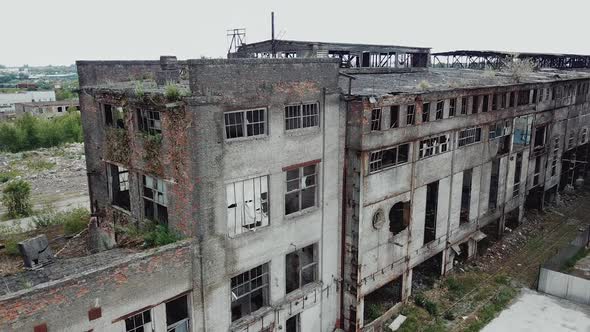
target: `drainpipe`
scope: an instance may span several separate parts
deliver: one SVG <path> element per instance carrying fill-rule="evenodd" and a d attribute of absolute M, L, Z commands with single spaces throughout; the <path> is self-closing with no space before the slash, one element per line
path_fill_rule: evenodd
<path fill-rule="evenodd" d="M 322 103 L 323 107 L 322 118 L 322 167 L 321 186 L 322 190 L 321 223 L 321 234 L 320 243 L 322 255 L 322 258 L 320 262 L 320 275 L 323 281 L 324 263 L 324 255 L 323 255 L 325 246 L 324 239 L 324 231 L 325 209 L 325 196 L 326 191 L 325 180 L 326 174 L 325 170 L 326 158 L 326 94 L 326 89 L 325 86 L 322 90 Z M 321 294 L 320 299 L 320 330 L 324 331 L 323 330 L 323 293 L 320 289 Z"/>
<path fill-rule="evenodd" d="M 346 225 L 347 213 L 346 205 L 348 195 L 347 190 L 347 171 L 348 169 L 347 164 L 348 148 L 347 139 L 348 141 L 347 132 L 348 118 L 350 105 L 348 100 L 346 100 L 346 110 L 345 115 L 344 136 L 345 142 L 344 149 L 343 164 L 342 197 L 341 204 L 342 220 L 341 241 L 340 256 L 341 270 L 340 293 L 340 327 L 344 329 L 344 314 L 345 306 L 344 304 L 345 266 L 346 231 Z"/>

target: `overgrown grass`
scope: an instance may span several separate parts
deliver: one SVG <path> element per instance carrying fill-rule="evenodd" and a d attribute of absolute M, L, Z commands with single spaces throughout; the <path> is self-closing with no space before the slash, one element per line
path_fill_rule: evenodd
<path fill-rule="evenodd" d="M 40 171 L 53 169 L 56 165 L 55 163 L 40 159 L 27 159 L 25 163 L 26 163 L 27 168 L 31 171 L 38 172 Z"/>
<path fill-rule="evenodd" d="M 4 171 L 0 171 L 0 183 L 4 183 L 9 181 L 10 180 L 15 178 L 20 175 L 20 173 L 14 170 L 8 170 Z"/>
<path fill-rule="evenodd" d="M 449 331 L 445 325 L 443 320 L 436 318 L 433 319 L 425 309 L 415 306 L 411 304 L 407 304 L 402 307 L 401 313 L 407 318 L 398 331 L 399 332 L 442 332 Z"/>
<path fill-rule="evenodd" d="M 172 84 L 168 84 L 166 87 L 165 94 L 167 100 L 170 101 L 175 101 L 179 100 L 182 96 L 180 90 L 177 85 Z"/>
<path fill-rule="evenodd" d="M 27 113 L 13 122 L 6 122 L 0 123 L 0 151 L 20 152 L 39 148 L 57 146 L 64 143 L 78 142 L 82 142 L 83 136 L 80 115 L 78 112 L 69 112 L 68 114 L 50 119 L 38 118 Z"/>
<path fill-rule="evenodd" d="M 469 323 L 464 331 L 469 332 L 475 332 L 480 330 L 499 314 L 512 300 L 517 294 L 517 290 L 513 288 L 509 287 L 504 287 L 500 289 L 498 294 L 494 296 L 490 302 L 483 306 L 483 308 L 479 310 L 477 314 L 478 320 L 475 320 Z"/>
<path fill-rule="evenodd" d="M 89 211 L 84 208 L 77 208 L 69 211 L 57 212 L 50 208 L 46 208 L 45 210 L 33 218 L 33 221 L 38 228 L 45 228 L 53 225 L 60 224 L 64 224 L 64 231 L 65 235 L 75 235 L 87 227 L 89 221 L 90 215 Z"/>
<path fill-rule="evenodd" d="M 117 228 L 117 230 L 121 235 L 121 236 L 129 239 L 131 243 L 143 242 L 143 247 L 155 247 L 173 243 L 181 239 L 179 235 L 167 228 L 169 227 L 153 222 L 151 222 L 141 227 L 137 227 L 134 225 L 129 225 Z"/>

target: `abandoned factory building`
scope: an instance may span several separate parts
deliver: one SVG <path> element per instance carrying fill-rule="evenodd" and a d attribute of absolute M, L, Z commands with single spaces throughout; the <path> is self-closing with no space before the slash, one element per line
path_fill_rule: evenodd
<path fill-rule="evenodd" d="M 6 277 L 0 291 L 0 331 L 250 331 L 379 331 L 383 322 L 395 315 L 402 302 L 410 296 L 414 283 L 429 275 L 442 275 L 452 270 L 456 262 L 472 258 L 521 222 L 526 208 L 541 209 L 562 190 L 578 183 L 585 177 L 588 146 L 590 74 L 578 60 L 532 61 L 534 71 L 492 67 L 503 53 L 491 53 L 482 58 L 468 57 L 465 52 L 431 55 L 429 48 L 272 40 L 243 45 L 226 59 L 179 60 L 167 55 L 156 61 L 79 61 L 80 99 L 92 211 L 89 244 L 95 254 L 75 259 L 57 259 L 43 267 Z M 163 227 L 182 239 L 171 244 L 149 249 L 127 246 L 129 228 Z M 374 305 L 390 308 L 376 318 L 366 312 Z M 442 55 L 454 57 L 452 62 L 432 61 Z"/>

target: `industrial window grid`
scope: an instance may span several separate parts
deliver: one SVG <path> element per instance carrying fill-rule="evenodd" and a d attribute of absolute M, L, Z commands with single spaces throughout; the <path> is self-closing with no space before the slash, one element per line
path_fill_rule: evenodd
<path fill-rule="evenodd" d="M 557 163 L 559 146 L 559 137 L 555 137 L 554 140 L 553 154 L 551 168 L 551 176 L 555 176 L 556 174 Z"/>
<path fill-rule="evenodd" d="M 227 219 L 229 231 L 230 235 L 235 235 L 269 225 L 268 176 L 262 176 L 226 184 Z"/>
<path fill-rule="evenodd" d="M 510 129 L 511 125 L 509 120 L 502 120 L 490 125 L 488 136 L 489 140 L 491 140 L 508 135 L 509 133 L 510 135 Z"/>
<path fill-rule="evenodd" d="M 415 105 L 407 105 L 406 120 L 406 125 L 414 125 L 415 123 Z"/>
<path fill-rule="evenodd" d="M 371 115 L 371 131 L 377 131 L 381 130 L 382 112 L 381 108 L 377 108 L 372 110 Z"/>
<path fill-rule="evenodd" d="M 475 128 L 470 128 L 460 131 L 458 137 L 458 147 L 460 147 L 476 143 L 481 141 L 481 127 L 473 127 Z"/>
<path fill-rule="evenodd" d="M 139 130 L 143 132 L 147 133 L 151 135 L 160 134 L 162 130 L 161 119 L 161 115 L 159 111 L 148 110 L 144 109 L 138 109 L 138 120 Z"/>
<path fill-rule="evenodd" d="M 315 127 L 319 126 L 319 107 L 318 103 L 308 103 L 304 104 L 294 105 L 289 105 L 285 107 L 285 120 L 286 130 L 289 130 L 303 128 Z"/>
<path fill-rule="evenodd" d="M 151 176 L 143 175 L 143 190 L 144 210 L 144 214 L 148 219 L 160 222 L 166 224 L 167 222 L 167 195 L 166 186 L 163 180 Z"/>
<path fill-rule="evenodd" d="M 438 120 L 443 119 L 444 101 L 445 100 L 442 100 L 437 102 L 436 107 L 435 119 Z"/>
<path fill-rule="evenodd" d="M 298 287 L 294 289 L 290 289 L 287 286 L 287 292 L 289 293 L 294 290 L 302 287 L 308 284 L 317 280 L 317 269 L 318 261 L 316 253 L 317 251 L 317 244 L 313 244 L 306 247 L 297 250 L 291 253 L 287 254 L 286 259 L 289 262 L 289 258 L 294 256 L 298 258 L 299 263 L 304 265 L 297 266 L 297 271 L 288 271 L 290 267 L 287 267 L 287 275 L 290 272 L 297 272 L 297 278 Z M 308 253 L 312 261 L 307 262 L 301 257 L 306 255 L 304 253 Z"/>
<path fill-rule="evenodd" d="M 371 152 L 369 159 L 369 171 L 370 173 L 398 165 L 408 162 L 409 144 L 406 143 L 390 148 Z"/>
<path fill-rule="evenodd" d="M 574 147 L 575 143 L 575 134 L 572 130 L 572 132 L 570 132 L 568 139 L 568 149 L 572 149 Z"/>
<path fill-rule="evenodd" d="M 439 154 L 449 151 L 448 150 L 449 135 L 447 134 L 431 138 L 420 141 L 419 152 L 419 157 L 420 159 Z"/>
<path fill-rule="evenodd" d="M 457 99 L 455 98 L 451 98 L 449 101 L 449 117 L 454 117 L 456 114 L 456 105 Z"/>
<path fill-rule="evenodd" d="M 588 128 L 582 128 L 580 138 L 580 144 L 583 144 L 587 143 L 587 138 Z"/>
<path fill-rule="evenodd" d="M 269 284 L 268 263 L 265 263 L 250 270 L 231 278 L 231 296 L 232 304 L 240 300 L 245 300 L 247 307 L 245 311 L 242 315 L 247 315 L 259 309 L 253 305 L 252 296 L 258 296 L 258 291 L 262 292 L 262 301 L 261 305 L 264 306 L 268 305 L 269 291 Z"/>
<path fill-rule="evenodd" d="M 142 312 L 132 316 L 125 319 L 125 332 L 144 332 L 151 331 L 151 329 L 145 325 L 151 325 L 151 313 L 149 309 Z"/>
<path fill-rule="evenodd" d="M 109 195 L 111 204 L 117 206 L 126 210 L 130 210 L 129 201 L 129 173 L 128 169 L 121 167 L 117 165 L 107 163 L 107 182 L 109 191 Z"/>
<path fill-rule="evenodd" d="M 429 121 L 430 105 L 430 103 L 423 103 L 422 121 L 424 123 Z"/>
<path fill-rule="evenodd" d="M 224 113 L 224 120 L 226 139 L 231 139 L 245 137 L 261 136 L 266 134 L 266 109 L 259 109 L 245 110 L 228 112 Z"/>
<path fill-rule="evenodd" d="M 286 186 L 287 190 L 285 196 L 285 215 L 304 210 L 316 206 L 317 198 L 317 185 L 318 181 L 317 176 L 317 164 L 306 166 L 286 171 Z"/>

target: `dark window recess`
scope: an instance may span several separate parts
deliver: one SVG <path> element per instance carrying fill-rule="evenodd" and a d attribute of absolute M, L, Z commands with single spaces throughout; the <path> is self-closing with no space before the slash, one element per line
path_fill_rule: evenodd
<path fill-rule="evenodd" d="M 381 130 L 382 112 L 382 110 L 380 109 L 373 109 L 371 113 L 371 131 L 377 131 Z"/>
<path fill-rule="evenodd" d="M 461 106 L 460 114 L 464 115 L 467 114 L 468 100 L 468 98 L 466 97 L 462 97 Z"/>
<path fill-rule="evenodd" d="M 406 125 L 414 125 L 415 123 L 415 105 L 408 105 L 407 108 L 406 121 Z"/>
<path fill-rule="evenodd" d="M 539 157 L 536 157 L 535 162 L 533 178 L 533 186 L 535 186 L 539 184 L 540 183 L 541 165 L 541 156 L 537 156 Z"/>
<path fill-rule="evenodd" d="M 231 306 L 232 322 L 246 316 L 263 307 L 268 305 L 269 301 L 269 285 L 268 264 L 263 264 L 253 269 L 231 278 Z"/>
<path fill-rule="evenodd" d="M 427 122 L 429 121 L 430 111 L 430 103 L 424 103 L 423 105 L 422 122 Z"/>
<path fill-rule="evenodd" d="M 166 318 L 167 332 L 189 332 L 189 315 L 188 302 L 188 298 L 186 295 L 170 301 L 165 304 L 166 310 Z"/>
<path fill-rule="evenodd" d="M 443 119 L 444 111 L 444 101 L 438 101 L 436 105 L 436 109 L 435 118 L 437 120 Z"/>
<path fill-rule="evenodd" d="M 455 98 L 453 98 L 449 100 L 449 117 L 454 117 L 456 114 L 456 103 L 457 99 Z"/>
<path fill-rule="evenodd" d="M 125 128 L 123 107 L 116 107 L 112 105 L 108 104 L 102 104 L 103 108 L 105 120 L 105 125 L 112 127 L 124 129 Z"/>
<path fill-rule="evenodd" d="M 483 98 L 482 112 L 488 112 L 489 102 L 489 97 L 488 95 L 484 95 Z"/>
<path fill-rule="evenodd" d="M 505 135 L 507 136 L 503 136 L 498 139 L 498 148 L 497 153 L 498 155 L 502 155 L 510 152 L 511 140 L 511 135 Z"/>
<path fill-rule="evenodd" d="M 522 161 L 523 153 L 519 152 L 516 157 L 515 167 L 514 180 L 513 193 L 513 197 L 518 195 L 520 192 L 520 181 L 522 166 Z"/>
<path fill-rule="evenodd" d="M 298 313 L 297 315 L 293 316 L 288 319 L 287 320 L 285 326 L 285 332 L 302 332 L 301 329 L 300 316 Z"/>
<path fill-rule="evenodd" d="M 137 110 L 138 120 L 138 124 L 139 130 L 145 133 L 152 135 L 161 134 L 162 125 L 161 122 L 161 115 L 159 111 L 155 111 L 142 109 Z"/>
<path fill-rule="evenodd" d="M 472 179 L 473 172 L 471 168 L 463 171 L 463 179 L 462 190 L 461 203 L 460 220 L 460 224 L 468 223 L 469 221 L 470 203 L 471 199 Z"/>
<path fill-rule="evenodd" d="M 111 204 L 117 206 L 126 210 L 130 210 L 129 180 L 129 173 L 127 169 L 116 165 L 111 164 L 107 164 L 108 170 L 108 181 L 110 189 L 111 197 Z"/>
<path fill-rule="evenodd" d="M 401 277 L 398 278 L 364 296 L 363 300 L 364 302 L 364 310 L 363 315 L 365 324 L 368 324 L 377 319 L 378 314 L 384 314 L 387 309 L 402 301 L 402 292 L 403 286 Z M 382 312 L 378 311 L 376 312 L 375 308 L 383 308 Z"/>
<path fill-rule="evenodd" d="M 513 107 L 515 106 L 516 98 L 516 91 L 511 91 L 509 95 L 509 107 Z"/>
<path fill-rule="evenodd" d="M 493 94 L 495 95 L 492 95 L 492 105 L 491 110 L 493 111 L 498 109 L 498 100 L 500 97 L 501 96 L 497 94 Z"/>
<path fill-rule="evenodd" d="M 154 177 L 143 175 L 143 191 L 144 213 L 144 217 L 150 220 L 158 222 L 165 225 L 168 223 L 167 204 L 167 190 L 163 180 Z"/>
<path fill-rule="evenodd" d="M 537 103 L 538 91 L 537 89 L 533 89 L 533 94 L 532 103 L 535 104 Z"/>
<path fill-rule="evenodd" d="M 150 310 L 147 310 L 125 319 L 125 324 L 126 332 L 152 332 L 151 321 L 151 314 Z"/>
<path fill-rule="evenodd" d="M 404 230 L 409 226 L 410 214 L 410 202 L 399 202 L 394 204 L 390 210 L 389 215 L 389 231 L 394 235 L 398 234 Z"/>
<path fill-rule="evenodd" d="M 395 128 L 399 127 L 399 105 L 395 105 L 390 107 L 390 128 Z"/>
<path fill-rule="evenodd" d="M 506 93 L 502 93 L 500 96 L 500 108 L 502 109 L 506 108 L 507 104 L 506 95 Z"/>
<path fill-rule="evenodd" d="M 286 182 L 287 192 L 285 195 L 285 213 L 286 215 L 313 207 L 316 205 L 317 186 L 318 181 L 317 176 L 317 164 L 301 167 L 286 171 Z"/>
<path fill-rule="evenodd" d="M 286 292 L 287 294 L 304 286 L 317 280 L 317 262 L 316 245 L 310 245 L 300 249 L 286 255 Z"/>
<path fill-rule="evenodd" d="M 479 104 L 479 100 L 478 96 L 473 96 L 472 100 L 472 104 L 471 111 L 472 109 L 472 114 L 474 114 L 478 113 Z"/>
<path fill-rule="evenodd" d="M 528 105 L 529 103 L 530 90 L 520 90 L 518 93 L 518 98 L 517 105 L 520 106 L 524 105 Z"/>
<path fill-rule="evenodd" d="M 494 210 L 497 206 L 498 191 L 499 183 L 499 177 L 500 159 L 494 159 L 492 163 L 491 173 L 490 180 L 490 186 L 488 202 L 488 206 L 490 210 Z"/>
<path fill-rule="evenodd" d="M 423 244 L 425 245 L 435 240 L 436 238 L 436 222 L 437 216 L 438 194 L 438 189 L 439 185 L 438 180 L 427 185 L 426 196 L 425 222 L 424 231 Z"/>
<path fill-rule="evenodd" d="M 534 149 L 539 149 L 544 147 L 545 143 L 546 135 L 546 131 L 545 133 L 546 127 L 544 126 L 542 127 L 537 127 L 535 130 Z"/>

